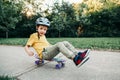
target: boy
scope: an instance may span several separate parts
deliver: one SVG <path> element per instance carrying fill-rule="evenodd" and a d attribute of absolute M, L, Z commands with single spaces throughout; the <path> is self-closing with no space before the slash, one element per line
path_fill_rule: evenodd
<path fill-rule="evenodd" d="M 68 58 L 72 60 L 73 60 L 73 61 L 76 65 L 77 66 L 81 65 L 88 57 L 88 55 L 90 51 L 89 49 L 83 52 L 79 52 L 67 41 L 59 42 L 54 45 L 50 45 L 48 41 L 46 39 L 45 35 L 47 31 L 48 27 L 50 27 L 50 23 L 48 19 L 46 18 L 41 17 L 37 19 L 36 22 L 36 26 L 37 32 L 32 34 L 28 40 L 28 41 L 25 47 L 25 50 L 29 56 L 33 56 L 35 54 L 31 51 L 30 51 L 29 47 L 33 47 L 36 51 L 38 55 L 41 60 L 43 59 L 50 60 L 55 57 L 55 56 L 61 52 L 64 55 Z"/>

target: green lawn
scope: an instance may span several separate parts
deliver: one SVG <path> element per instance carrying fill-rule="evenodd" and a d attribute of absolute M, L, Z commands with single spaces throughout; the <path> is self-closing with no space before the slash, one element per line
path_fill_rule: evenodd
<path fill-rule="evenodd" d="M 96 50 L 101 49 L 105 49 L 116 50 L 120 50 L 120 38 L 47 38 L 48 40 L 51 44 L 55 44 L 56 42 L 63 41 L 68 41 L 73 44 L 76 48 L 84 49 L 88 48 L 93 49 L 98 49 Z M 7 38 L 9 39 L 0 38 L 0 44 L 3 45 L 19 45 L 24 46 L 26 43 L 28 39 L 29 38 Z"/>
<path fill-rule="evenodd" d="M 0 76 L 0 80 L 18 80 L 16 78 L 7 76 Z"/>

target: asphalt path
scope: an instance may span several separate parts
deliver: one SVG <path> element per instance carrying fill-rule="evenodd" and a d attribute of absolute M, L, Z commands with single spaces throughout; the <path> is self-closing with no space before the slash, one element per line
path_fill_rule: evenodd
<path fill-rule="evenodd" d="M 120 52 L 101 51 L 91 50 L 90 55 L 90 59 L 83 65 L 79 68 L 77 68 L 71 60 L 67 59 L 64 55 L 60 54 L 56 57 L 59 57 L 65 60 L 65 67 L 61 69 L 55 69 L 56 62 L 52 61 L 51 62 L 47 61 L 45 61 L 45 64 L 40 66 L 35 65 L 34 62 L 36 59 L 33 57 L 29 57 L 25 52 L 24 47 L 18 46 L 10 46 L 0 45 L 0 75 L 4 75 L 13 76 L 17 77 L 19 80 L 120 80 Z M 30 49 L 34 51 L 32 48 Z"/>

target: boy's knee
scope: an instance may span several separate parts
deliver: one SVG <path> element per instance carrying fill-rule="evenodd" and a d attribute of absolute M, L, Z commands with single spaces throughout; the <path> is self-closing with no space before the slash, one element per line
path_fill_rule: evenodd
<path fill-rule="evenodd" d="M 70 43 L 67 41 L 63 41 L 64 44 Z"/>
<path fill-rule="evenodd" d="M 66 45 L 70 43 L 67 41 L 62 41 L 64 42 L 60 42 L 56 43 L 57 47 L 61 47 L 62 45 Z"/>
<path fill-rule="evenodd" d="M 63 42 L 59 42 L 55 44 L 59 47 L 61 47 L 62 44 L 63 46 Z"/>

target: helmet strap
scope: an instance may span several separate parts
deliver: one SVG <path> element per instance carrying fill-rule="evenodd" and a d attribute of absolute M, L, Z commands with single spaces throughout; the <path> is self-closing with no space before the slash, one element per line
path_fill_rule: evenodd
<path fill-rule="evenodd" d="M 37 31 L 38 37 L 38 41 L 40 38 L 40 36 L 38 32 Z"/>
<path fill-rule="evenodd" d="M 40 36 L 36 25 L 36 30 L 38 38 L 39 40 L 40 38 Z"/>

